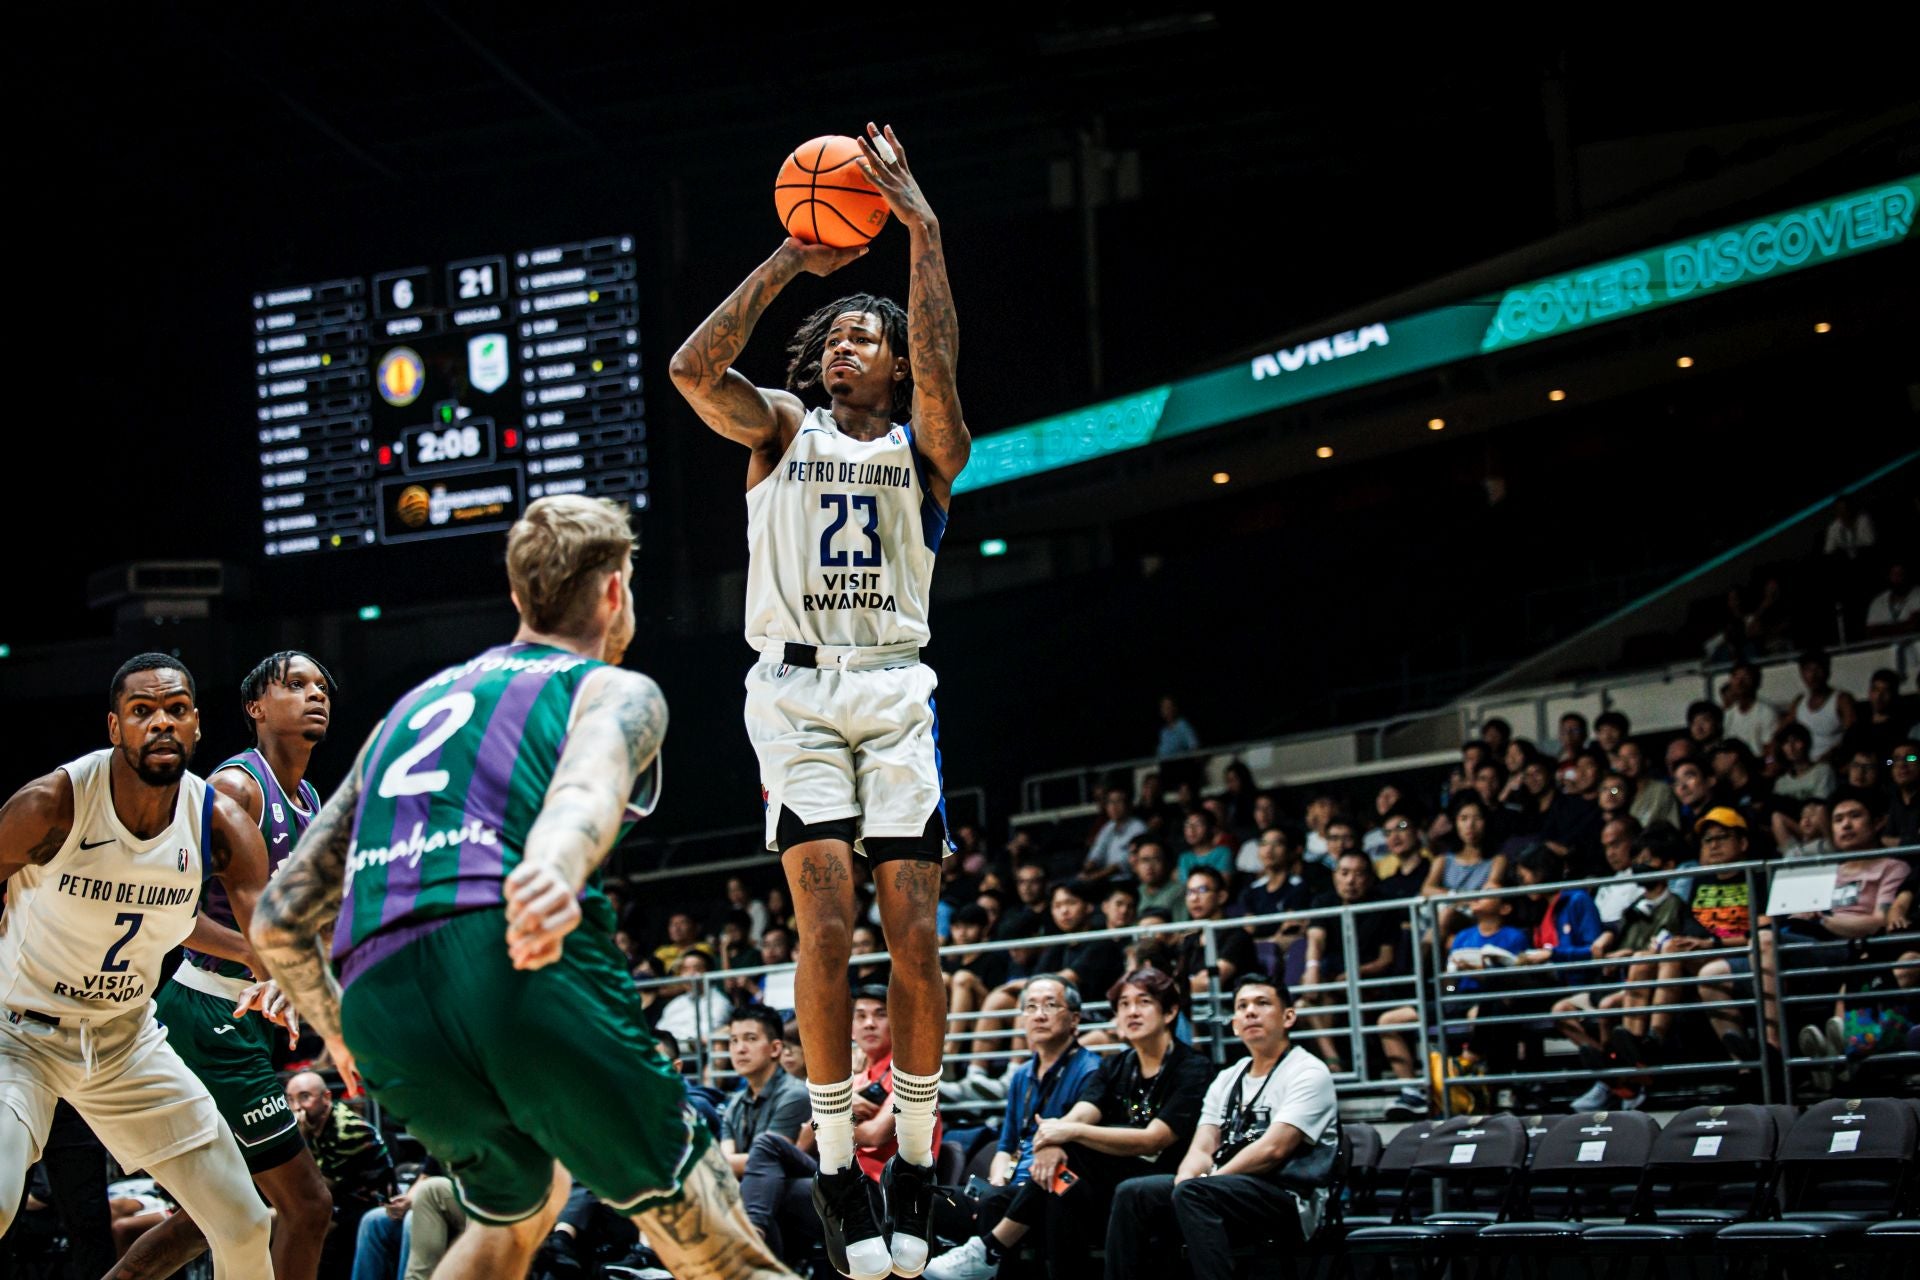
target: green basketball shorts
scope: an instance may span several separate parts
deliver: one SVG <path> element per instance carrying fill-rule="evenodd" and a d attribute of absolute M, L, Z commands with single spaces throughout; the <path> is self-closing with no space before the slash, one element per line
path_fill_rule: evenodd
<path fill-rule="evenodd" d="M 157 1017 L 167 1030 L 169 1044 L 205 1085 L 238 1142 L 250 1172 L 258 1174 L 283 1164 L 306 1149 L 272 1060 L 272 1038 L 280 1030 L 255 1011 L 236 1019 L 232 1016 L 235 1000 L 183 985 L 178 979 L 163 983 L 155 997 Z"/>
<path fill-rule="evenodd" d="M 494 906 L 457 915 L 356 976 L 342 998 L 342 1031 L 368 1090 L 447 1166 L 466 1210 L 488 1224 L 504 1225 L 533 1216 L 547 1201 L 555 1159 L 613 1208 L 629 1214 L 678 1197 L 683 1176 L 711 1140 L 685 1103 L 685 1090 L 647 1028 L 639 1000 L 609 934 L 589 919 L 567 937 L 561 959 L 537 971 L 515 971 L 508 958 L 504 908 Z"/>

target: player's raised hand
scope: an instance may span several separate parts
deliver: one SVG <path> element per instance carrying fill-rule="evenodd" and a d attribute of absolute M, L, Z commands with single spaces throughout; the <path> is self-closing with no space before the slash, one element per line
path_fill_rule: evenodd
<path fill-rule="evenodd" d="M 881 128 L 869 121 L 864 135 L 856 135 L 865 157 L 857 162 L 862 171 L 886 199 L 893 214 L 909 227 L 916 225 L 924 226 L 936 221 L 931 208 L 908 167 L 906 151 L 890 125 Z"/>
<path fill-rule="evenodd" d="M 582 915 L 576 888 L 556 867 L 523 861 L 506 879 L 507 940 L 511 961 L 516 969 L 531 970 L 543 967 L 559 959 L 565 936 L 578 926 Z"/>
<path fill-rule="evenodd" d="M 810 244 L 789 236 L 781 247 L 781 252 L 793 258 L 801 270 L 823 277 L 829 275 L 867 253 L 868 249 L 866 245 L 849 248 L 838 248 L 823 244 Z"/>

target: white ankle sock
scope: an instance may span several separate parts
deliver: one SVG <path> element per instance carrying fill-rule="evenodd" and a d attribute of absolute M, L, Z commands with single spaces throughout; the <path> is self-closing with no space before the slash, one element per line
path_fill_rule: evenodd
<path fill-rule="evenodd" d="M 909 1163 L 930 1168 L 934 1162 L 932 1143 L 940 1077 L 939 1073 L 923 1076 L 907 1073 L 895 1067 L 892 1076 L 895 1113 L 895 1124 L 899 1155 Z"/>
<path fill-rule="evenodd" d="M 819 1084 L 809 1081 L 807 1086 L 812 1102 L 817 1158 L 821 1172 L 829 1174 L 840 1172 L 853 1164 L 853 1128 L 851 1105 L 854 1080 L 850 1079 L 830 1084 Z"/>

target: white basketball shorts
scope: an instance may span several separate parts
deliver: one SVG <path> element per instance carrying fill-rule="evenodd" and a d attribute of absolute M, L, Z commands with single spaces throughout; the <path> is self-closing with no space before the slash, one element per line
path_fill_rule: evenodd
<path fill-rule="evenodd" d="M 208 1089 L 173 1050 L 149 1003 L 144 1012 L 127 1014 L 90 1028 L 57 1027 L 24 1019 L 16 1022 L 0 1013 L 0 1102 L 26 1125 L 32 1138 L 32 1158 L 38 1160 L 58 1098 L 68 1100 L 125 1170 L 142 1169 L 215 1140 L 224 1128 Z M 91 1041 L 93 1063 L 89 1073 L 82 1036 Z"/>
<path fill-rule="evenodd" d="M 746 678 L 745 723 L 759 762 L 766 803 L 766 848 L 780 851 L 779 820 L 783 807 L 808 826 L 853 818 L 856 851 L 867 855 L 866 839 L 918 839 L 937 821 L 941 849 L 945 848 L 946 826 L 934 694 L 939 680 L 924 662 L 862 671 L 793 666 L 780 662 L 778 649 L 752 666 Z"/>

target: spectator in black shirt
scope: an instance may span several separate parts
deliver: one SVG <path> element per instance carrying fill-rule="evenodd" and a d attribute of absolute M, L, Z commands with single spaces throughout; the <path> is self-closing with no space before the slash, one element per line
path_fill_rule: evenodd
<path fill-rule="evenodd" d="M 1407 953 L 1408 922 L 1404 912 L 1382 910 L 1358 913 L 1353 916 L 1359 980 L 1371 979 L 1394 973 Z M 1308 929 L 1301 985 L 1304 989 L 1338 980 L 1346 971 L 1344 937 L 1337 918 L 1319 918 Z M 1357 850 L 1344 854 L 1335 868 L 1332 892 L 1318 896 L 1311 904 L 1313 908 L 1354 907 L 1379 901 L 1371 860 Z M 1323 1034 L 1316 1043 L 1317 1051 L 1333 1072 L 1343 1070 L 1339 1041 Z M 1298 1000 L 1302 1008 L 1346 1003 L 1345 992 L 1303 993 Z M 1328 1015 L 1302 1017 L 1307 1027 L 1324 1033 L 1334 1022 Z M 1382 999 L 1381 990 L 1362 991 L 1362 1000 Z"/>
<path fill-rule="evenodd" d="M 1197 995 L 1213 989 L 1216 978 L 1219 990 L 1228 990 L 1241 975 L 1263 970 L 1251 937 L 1241 927 L 1215 930 L 1216 965 L 1212 970 L 1207 966 L 1204 934 L 1199 930 L 1179 935 L 1174 951 L 1176 974 L 1186 980 L 1190 992 Z M 1228 895 L 1225 876 L 1211 867 L 1203 866 L 1192 869 L 1186 880 L 1186 905 L 1189 919 L 1196 922 L 1224 920 Z"/>
<path fill-rule="evenodd" d="M 1891 797 L 1884 830 L 1886 842 L 1894 846 L 1920 845 L 1920 743 L 1911 738 L 1904 738 L 1894 744 L 1889 759 L 1891 782 Z"/>
<path fill-rule="evenodd" d="M 987 1280 L 997 1273 L 999 1258 L 1036 1228 L 1042 1229 L 1049 1273 L 1060 1280 L 1084 1273 L 1092 1250 L 1104 1242 L 1115 1190 L 1125 1179 L 1146 1174 L 1174 1172 L 1191 1141 L 1213 1072 L 1210 1061 L 1172 1035 L 1181 995 L 1173 981 L 1156 969 L 1141 969 L 1126 975 L 1106 993 L 1114 1008 L 1115 1028 L 1128 1047 L 1125 1052 L 1108 1056 L 1082 1086 L 1077 1100 L 1063 1117 L 1038 1121 L 1029 1186 L 1036 1189 L 987 1232 L 928 1266 L 928 1280 Z M 1073 1174 L 1074 1182 L 1056 1194 L 1044 1194 L 1063 1168 Z"/>
<path fill-rule="evenodd" d="M 1102 919 L 1099 927 L 1106 929 L 1118 929 L 1131 928 L 1137 921 L 1139 913 L 1139 888 L 1133 881 L 1118 881 L 1106 887 L 1100 906 Z"/>
<path fill-rule="evenodd" d="M 1013 874 L 1018 903 L 1004 912 L 994 931 L 994 940 L 1031 936 L 1024 931 L 1027 920 L 1037 921 L 1045 928 L 1049 893 L 1046 867 L 1041 861 L 1033 860 L 1020 863 Z"/>
<path fill-rule="evenodd" d="M 1724 737 L 1724 712 L 1718 703 L 1710 700 L 1699 700 L 1690 704 L 1687 711 L 1687 736 L 1691 739 L 1693 752 L 1703 754 Z"/>
<path fill-rule="evenodd" d="M 1573 879 L 1597 873 L 1600 862 L 1599 838 L 1602 822 L 1599 806 L 1595 803 L 1600 779 L 1607 767 L 1604 754 L 1590 749 L 1580 753 L 1573 762 L 1574 780 L 1570 789 L 1554 794 L 1546 808 L 1539 833 L 1541 841 L 1558 856 L 1565 871 L 1554 879 Z"/>
<path fill-rule="evenodd" d="M 1076 882 L 1054 885 L 1050 907 L 1055 931 L 1052 943 L 1042 954 L 1037 963 L 1041 971 L 1062 976 L 1076 987 L 1094 991 L 1106 990 L 1124 970 L 1124 955 L 1120 943 L 1106 939 L 1075 941 L 1071 936 L 1093 931 L 1093 888 Z"/>
<path fill-rule="evenodd" d="M 1322 870 L 1318 877 L 1311 873 L 1320 869 L 1306 867 L 1286 831 L 1275 826 L 1263 832 L 1258 842 L 1262 876 L 1241 892 L 1239 903 L 1242 913 L 1249 916 L 1304 910 L 1331 881 Z M 1298 922 L 1253 928 L 1256 936 L 1280 938 L 1284 933 L 1289 938 L 1299 930 Z"/>

